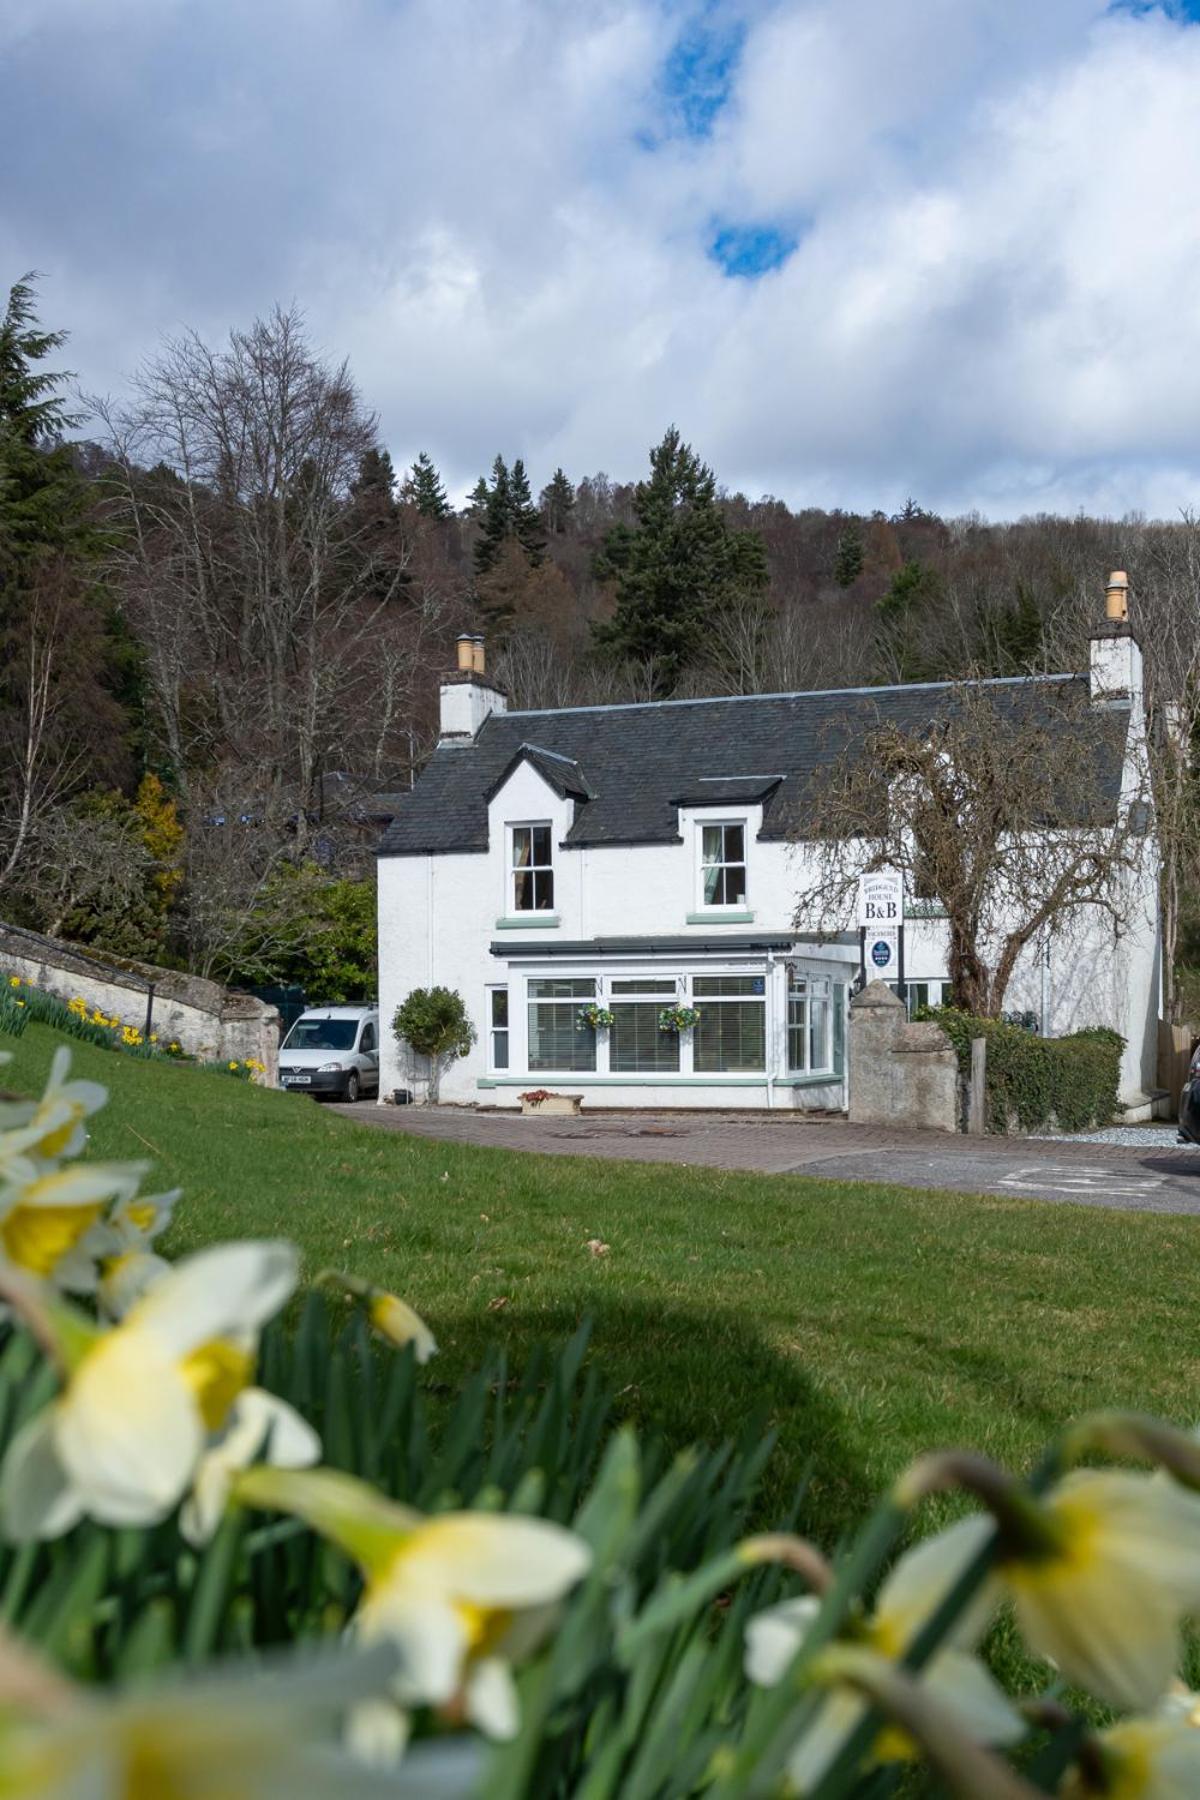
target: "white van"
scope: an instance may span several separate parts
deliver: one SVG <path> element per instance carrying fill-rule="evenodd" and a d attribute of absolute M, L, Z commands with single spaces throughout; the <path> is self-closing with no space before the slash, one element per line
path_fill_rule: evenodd
<path fill-rule="evenodd" d="M 306 1010 L 295 1022 L 281 1045 L 279 1056 L 279 1084 L 285 1089 L 353 1102 L 365 1093 L 379 1094 L 379 1015 L 376 1005 L 333 1005 Z"/>

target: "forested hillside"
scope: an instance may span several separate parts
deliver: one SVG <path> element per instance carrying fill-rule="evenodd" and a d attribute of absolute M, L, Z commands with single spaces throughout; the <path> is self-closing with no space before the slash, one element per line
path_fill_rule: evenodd
<path fill-rule="evenodd" d="M 407 789 L 436 738 L 437 682 L 460 631 L 484 631 L 492 669 L 521 708 L 1082 668 L 1109 568 L 1129 570 L 1134 620 L 1146 650 L 1169 885 L 1185 902 L 1197 879 L 1195 752 L 1200 706 L 1200 529 L 1191 520 L 941 519 L 912 499 L 899 515 L 838 513 L 726 491 L 697 446 L 670 422 L 640 471 L 529 470 L 520 456 L 521 420 L 460 508 L 445 491 L 434 444 L 398 470 L 350 370 L 317 354 L 297 312 L 277 312 L 214 346 L 191 334 L 153 350 L 117 404 L 73 399 L 63 331 L 45 329 L 29 279 L 11 288 L 0 341 L 0 915 L 126 954 L 155 956 L 224 978 L 314 981 L 326 994 L 359 992 L 371 982 L 370 848 L 390 795 Z"/>

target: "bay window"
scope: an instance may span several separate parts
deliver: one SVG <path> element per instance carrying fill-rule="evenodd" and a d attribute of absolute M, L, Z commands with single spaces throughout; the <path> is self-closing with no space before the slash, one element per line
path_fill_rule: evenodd
<path fill-rule="evenodd" d="M 609 1034 L 610 1069 L 614 1073 L 677 1073 L 680 1066 L 680 1038 L 678 1032 L 661 1030 L 659 1023 L 660 1012 L 677 1000 L 677 981 L 673 978 L 636 978 L 611 980 L 609 1004 L 614 1018 Z"/>
<path fill-rule="evenodd" d="M 693 1034 L 694 1068 L 699 1073 L 765 1072 L 766 1063 L 765 1044 L 765 977 L 761 975 L 695 976 L 691 990 L 700 1017 Z"/>
<path fill-rule="evenodd" d="M 833 1015 L 833 997 L 831 981 L 790 968 L 788 974 L 788 1069 L 792 1074 L 813 1074 L 834 1070 Z"/>
<path fill-rule="evenodd" d="M 591 978 L 547 978 L 528 980 L 528 1067 L 530 1071 L 594 1071 L 596 1066 L 596 1032 L 591 1026 L 583 1024 L 579 1017 L 581 1009 L 596 998 L 596 981 Z"/>

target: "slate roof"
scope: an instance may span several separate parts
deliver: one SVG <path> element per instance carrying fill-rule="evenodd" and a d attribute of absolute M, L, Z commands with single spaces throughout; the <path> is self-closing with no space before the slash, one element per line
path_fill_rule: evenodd
<path fill-rule="evenodd" d="M 803 795 L 814 774 L 885 721 L 910 731 L 935 722 L 955 705 L 953 684 L 910 684 L 904 686 L 491 714 L 472 741 L 439 745 L 411 793 L 400 797 L 397 814 L 379 844 L 379 855 L 433 854 L 487 850 L 487 801 L 524 754 L 557 788 L 576 797 L 575 818 L 565 842 L 578 847 L 678 841 L 677 805 L 757 800 L 764 802 L 762 839 L 782 839 L 803 823 Z M 992 680 L 985 684 L 997 712 L 1064 731 L 1088 707 L 1087 675 Z M 1116 808 L 1129 711 L 1112 707 L 1102 716 L 1102 765 L 1097 772 L 1105 804 Z"/>

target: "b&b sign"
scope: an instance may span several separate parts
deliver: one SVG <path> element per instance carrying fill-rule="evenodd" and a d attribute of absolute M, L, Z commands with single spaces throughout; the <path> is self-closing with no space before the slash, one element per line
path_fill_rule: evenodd
<path fill-rule="evenodd" d="M 869 940 L 874 930 L 883 936 L 899 930 L 903 922 L 904 888 L 902 872 L 897 870 L 877 870 L 860 876 L 858 880 L 858 926 L 865 927 Z"/>

